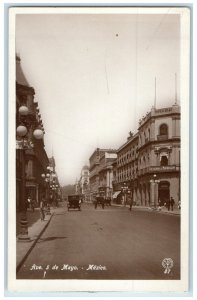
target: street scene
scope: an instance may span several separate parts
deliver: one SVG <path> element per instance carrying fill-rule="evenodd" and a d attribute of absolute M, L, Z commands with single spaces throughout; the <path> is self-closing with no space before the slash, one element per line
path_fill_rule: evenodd
<path fill-rule="evenodd" d="M 22 263 L 17 274 L 17 279 L 130 279 L 180 279 L 180 216 L 176 209 L 173 214 L 169 214 L 166 210 L 162 212 L 151 211 L 146 208 L 134 207 L 131 212 L 128 207 L 118 206 L 107 206 L 103 209 L 99 205 L 96 210 L 93 205 L 85 203 L 82 206 L 81 211 L 74 209 L 68 211 L 65 203 L 60 207 L 55 209 L 51 221 L 44 232 L 37 241 L 33 249 L 26 260 Z M 164 273 L 165 269 L 162 265 L 162 260 L 170 257 L 173 261 L 173 266 L 170 273 Z"/>
<path fill-rule="evenodd" d="M 13 223 L 11 228 L 13 239 L 16 243 L 16 278 L 18 282 L 23 280 L 53 280 L 64 279 L 99 280 L 175 280 L 181 280 L 181 234 L 184 215 L 182 205 L 187 205 L 188 197 L 182 197 L 182 176 L 186 176 L 186 172 L 182 172 L 182 141 L 181 130 L 183 113 L 180 91 L 181 81 L 180 38 L 180 15 L 171 8 L 162 8 L 159 14 L 157 10 L 145 10 L 145 14 L 131 10 L 117 14 L 116 10 L 111 13 L 95 13 L 90 9 L 87 14 L 72 13 L 64 9 L 48 12 L 41 8 L 39 13 L 31 9 L 21 13 L 15 12 L 15 46 L 13 56 L 15 81 L 11 108 L 17 107 L 12 116 L 16 126 L 16 132 L 12 132 L 16 155 L 11 163 L 13 175 L 12 184 L 15 184 L 10 202 Z"/>

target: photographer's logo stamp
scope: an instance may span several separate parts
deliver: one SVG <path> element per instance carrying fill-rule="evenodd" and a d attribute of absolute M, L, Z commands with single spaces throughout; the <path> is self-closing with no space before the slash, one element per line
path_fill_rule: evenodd
<path fill-rule="evenodd" d="M 170 258 L 165 258 L 164 260 L 163 258 L 162 265 L 165 270 L 164 269 L 164 274 L 169 274 L 170 273 L 173 266 L 173 260 Z"/>

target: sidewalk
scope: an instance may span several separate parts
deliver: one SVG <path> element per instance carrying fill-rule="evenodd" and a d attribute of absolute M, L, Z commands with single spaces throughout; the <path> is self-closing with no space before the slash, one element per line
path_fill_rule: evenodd
<path fill-rule="evenodd" d="M 153 208 L 153 211 L 158 212 L 156 213 L 160 213 L 172 215 L 179 215 L 181 214 L 181 210 L 177 209 L 179 208 L 174 208 L 172 212 L 171 209 L 169 212 L 166 207 L 161 207 L 159 210 L 158 206 L 155 210 Z M 151 210 L 152 210 L 150 207 L 147 208 Z"/>
<path fill-rule="evenodd" d="M 51 209 L 51 215 L 45 215 L 45 220 L 43 221 L 40 220 L 40 214 L 39 209 L 35 209 L 35 212 L 27 211 L 28 225 L 28 235 L 30 239 L 31 240 L 27 242 L 19 241 L 17 237 L 16 238 L 16 271 L 18 271 L 22 265 L 28 255 L 36 243 L 39 238 L 42 234 L 49 224 L 52 217 L 55 209 Z M 19 234 L 19 224 L 20 216 L 18 213 L 17 218 L 17 234 Z"/>
<path fill-rule="evenodd" d="M 179 208 L 174 208 L 174 210 L 172 211 L 168 211 L 166 207 L 161 207 L 159 210 L 158 206 L 156 209 L 152 209 L 151 207 L 147 206 L 136 206 L 136 205 L 131 208 L 134 210 L 138 209 L 141 210 L 147 210 L 147 211 L 159 213 L 173 215 L 179 215 L 181 214 L 181 210 L 177 209 Z M 125 205 L 112 203 L 112 207 L 113 206 L 125 207 L 129 209 L 129 205 L 123 206 Z"/>

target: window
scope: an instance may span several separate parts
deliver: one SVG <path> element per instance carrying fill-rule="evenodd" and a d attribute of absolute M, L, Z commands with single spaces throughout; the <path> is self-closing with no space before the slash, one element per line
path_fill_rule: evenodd
<path fill-rule="evenodd" d="M 161 156 L 160 161 L 160 165 L 163 166 L 167 166 L 168 164 L 168 157 L 166 155 L 162 155 L 164 156 Z"/>
<path fill-rule="evenodd" d="M 150 141 L 150 127 L 148 130 L 148 138 Z"/>
<path fill-rule="evenodd" d="M 163 135 L 168 135 L 168 126 L 166 124 L 162 124 L 160 127 L 160 133 L 158 134 Z"/>

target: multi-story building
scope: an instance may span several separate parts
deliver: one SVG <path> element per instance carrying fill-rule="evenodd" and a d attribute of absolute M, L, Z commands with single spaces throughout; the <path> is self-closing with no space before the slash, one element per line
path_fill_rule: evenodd
<path fill-rule="evenodd" d="M 113 184 L 114 188 L 115 193 L 116 192 L 113 196 L 114 200 L 117 197 L 121 197 L 122 195 L 120 194 L 123 189 L 124 185 L 128 187 L 128 191 L 132 191 L 132 188 L 137 187 L 138 177 L 138 151 L 137 153 L 138 147 L 138 133 L 134 134 L 130 132 L 128 139 L 127 137 L 127 142 L 120 147 L 117 152 L 117 153 L 116 176 L 115 174 Z"/>
<path fill-rule="evenodd" d="M 25 186 L 25 194 L 26 198 L 29 196 L 36 201 L 37 206 L 39 202 L 42 194 L 44 194 L 46 187 L 41 175 L 46 169 L 49 163 L 47 155 L 44 147 L 44 143 L 43 139 L 36 140 L 33 135 L 34 127 L 44 130 L 41 118 L 41 114 L 39 113 L 38 102 L 34 102 L 34 96 L 35 92 L 33 88 L 29 86 L 21 67 L 20 58 L 16 55 L 16 127 L 20 125 L 22 121 L 27 123 L 25 123 L 28 130 L 25 138 L 21 138 L 17 136 L 16 153 L 16 207 L 19 211 L 23 204 L 22 201 L 24 201 L 22 194 L 24 190 L 24 184 Z M 28 110 L 28 115 L 25 117 L 26 121 L 22 120 L 22 116 L 19 113 L 19 108 L 24 105 Z"/>
<path fill-rule="evenodd" d="M 120 147 L 117 152 L 118 156 L 117 161 L 117 169 L 115 189 L 120 191 L 123 184 L 127 185 L 134 201 L 142 205 L 157 205 L 159 200 L 163 204 L 172 196 L 177 204 L 180 197 L 180 107 L 176 104 L 170 107 L 159 109 L 152 108 L 152 109 L 139 123 L 138 131 L 135 135 L 131 135 L 125 144 Z"/>
<path fill-rule="evenodd" d="M 75 194 L 80 194 L 81 192 L 80 182 L 77 178 L 74 185 Z"/>
<path fill-rule="evenodd" d="M 93 200 L 93 196 L 102 190 L 108 198 L 112 193 L 112 186 L 113 176 L 112 165 L 113 161 L 117 158 L 116 150 L 110 149 L 103 149 L 97 148 L 93 153 L 89 159 L 90 163 L 90 188 L 91 200 Z"/>
<path fill-rule="evenodd" d="M 101 158 L 100 156 L 99 175 L 99 190 L 104 192 L 104 195 L 109 198 L 111 198 L 113 193 L 113 188 L 112 184 L 113 180 L 113 162 L 117 159 L 117 155 L 116 150 L 109 150 L 106 152 L 102 153 Z"/>
<path fill-rule="evenodd" d="M 81 173 L 80 182 L 81 194 L 82 194 L 85 201 L 89 200 L 89 166 L 86 165 L 82 168 Z"/>
<path fill-rule="evenodd" d="M 76 180 L 75 187 L 75 193 L 77 194 L 81 194 L 83 196 L 83 200 L 88 201 L 89 199 L 89 167 L 86 165 L 82 167 L 80 178 L 79 180 Z"/>

